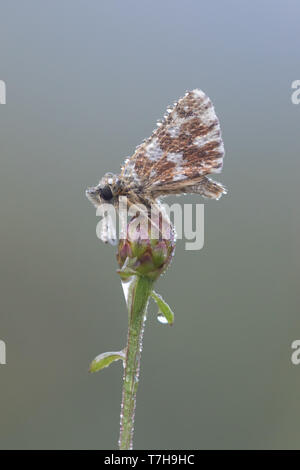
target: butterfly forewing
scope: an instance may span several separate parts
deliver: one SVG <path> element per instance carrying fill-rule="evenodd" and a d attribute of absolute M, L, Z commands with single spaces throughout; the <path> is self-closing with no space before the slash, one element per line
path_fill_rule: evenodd
<path fill-rule="evenodd" d="M 167 191 L 168 186 L 173 188 L 193 185 L 205 175 L 220 172 L 222 168 L 224 153 L 224 149 L 219 122 L 211 101 L 201 90 L 197 89 L 189 92 L 172 107 L 167 110 L 167 114 L 164 119 L 153 132 L 150 138 L 138 147 L 132 157 L 126 161 L 121 171 L 124 177 L 134 178 L 136 182 L 144 187 L 145 191 L 158 190 L 161 186 Z"/>

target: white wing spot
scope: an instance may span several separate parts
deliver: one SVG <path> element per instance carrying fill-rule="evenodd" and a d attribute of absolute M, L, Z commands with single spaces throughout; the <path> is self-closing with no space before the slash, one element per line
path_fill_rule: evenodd
<path fill-rule="evenodd" d="M 146 155 L 151 161 L 156 161 L 160 159 L 162 157 L 163 153 L 162 149 L 161 149 L 157 138 L 155 138 L 145 147 Z"/>
<path fill-rule="evenodd" d="M 201 123 L 207 126 L 209 126 L 217 119 L 216 116 L 213 106 L 211 105 L 208 109 L 200 110 L 199 115 L 198 113 L 199 118 L 201 121 Z M 216 127 L 220 127 L 218 126 L 216 125 Z"/>
<path fill-rule="evenodd" d="M 126 178 L 130 178 L 134 179 L 137 183 L 140 183 L 140 179 L 137 174 L 135 168 L 134 164 L 135 163 L 131 162 L 125 166 L 124 169 L 124 177 Z"/>
<path fill-rule="evenodd" d="M 223 163 L 223 157 L 216 159 L 212 162 L 215 163 L 217 163 L 221 165 L 217 168 L 210 168 L 209 171 L 211 173 L 220 173 L 222 171 Z"/>
<path fill-rule="evenodd" d="M 199 136 L 196 137 L 193 142 L 193 145 L 198 146 L 196 147 L 201 148 L 203 147 L 209 142 L 216 141 L 220 141 L 220 137 L 219 126 L 217 126 L 215 127 L 205 135 Z"/>
<path fill-rule="evenodd" d="M 183 154 L 182 152 L 180 153 L 169 153 L 167 156 L 167 161 L 169 161 L 175 163 L 176 165 L 180 165 L 183 161 Z"/>
<path fill-rule="evenodd" d="M 200 98 L 202 99 L 207 96 L 205 94 L 202 90 L 198 89 L 194 89 L 192 92 L 195 98 Z"/>
<path fill-rule="evenodd" d="M 174 126 L 169 127 L 167 131 L 172 138 L 174 138 L 178 137 L 180 132 L 180 127 L 182 126 L 178 125 L 174 125 Z"/>
<path fill-rule="evenodd" d="M 184 168 L 180 167 L 176 170 L 179 171 L 178 173 L 173 176 L 173 181 L 176 181 L 186 179 L 189 177 L 184 174 L 179 172 L 184 170 L 182 169 Z"/>

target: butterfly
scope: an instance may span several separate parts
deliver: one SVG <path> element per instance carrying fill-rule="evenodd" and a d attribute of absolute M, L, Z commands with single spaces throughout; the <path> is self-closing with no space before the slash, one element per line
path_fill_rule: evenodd
<path fill-rule="evenodd" d="M 117 207 L 120 196 L 126 196 L 129 204 L 142 204 L 148 208 L 159 202 L 160 198 L 168 195 L 186 193 L 195 193 L 207 198 L 218 199 L 227 192 L 223 185 L 211 179 L 207 175 L 221 172 L 223 164 L 224 148 L 219 121 L 216 115 L 212 102 L 201 89 L 190 90 L 172 106 L 168 108 L 162 121 L 157 123 L 157 127 L 149 138 L 137 147 L 133 155 L 124 162 L 120 175 L 106 173 L 97 186 L 86 189 L 86 194 L 89 200 L 97 207 L 104 203 L 111 203 Z"/>

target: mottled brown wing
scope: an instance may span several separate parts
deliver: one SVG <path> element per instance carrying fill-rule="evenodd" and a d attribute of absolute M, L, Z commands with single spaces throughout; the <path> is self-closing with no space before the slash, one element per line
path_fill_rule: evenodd
<path fill-rule="evenodd" d="M 129 176 L 144 186 L 145 190 L 156 189 L 162 186 L 185 186 L 192 185 L 204 175 L 221 172 L 224 154 L 224 149 L 219 122 L 210 99 L 201 90 L 197 89 L 189 92 L 175 104 L 173 108 L 168 109 L 163 121 L 148 139 L 137 148 L 133 156 L 126 161 L 122 169 L 123 176 Z"/>

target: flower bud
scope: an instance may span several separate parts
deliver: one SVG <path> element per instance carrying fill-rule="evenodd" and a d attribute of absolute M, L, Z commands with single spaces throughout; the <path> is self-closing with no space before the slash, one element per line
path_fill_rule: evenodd
<path fill-rule="evenodd" d="M 151 219 L 147 217 L 139 215 L 132 218 L 127 227 L 125 238 L 120 239 L 118 248 L 117 259 L 118 263 L 121 268 L 119 272 L 123 280 L 133 275 L 137 275 L 144 276 L 154 281 L 167 269 L 172 259 L 175 249 L 175 235 L 174 230 L 170 222 L 160 216 L 159 221 L 159 227 L 155 226 Z"/>

